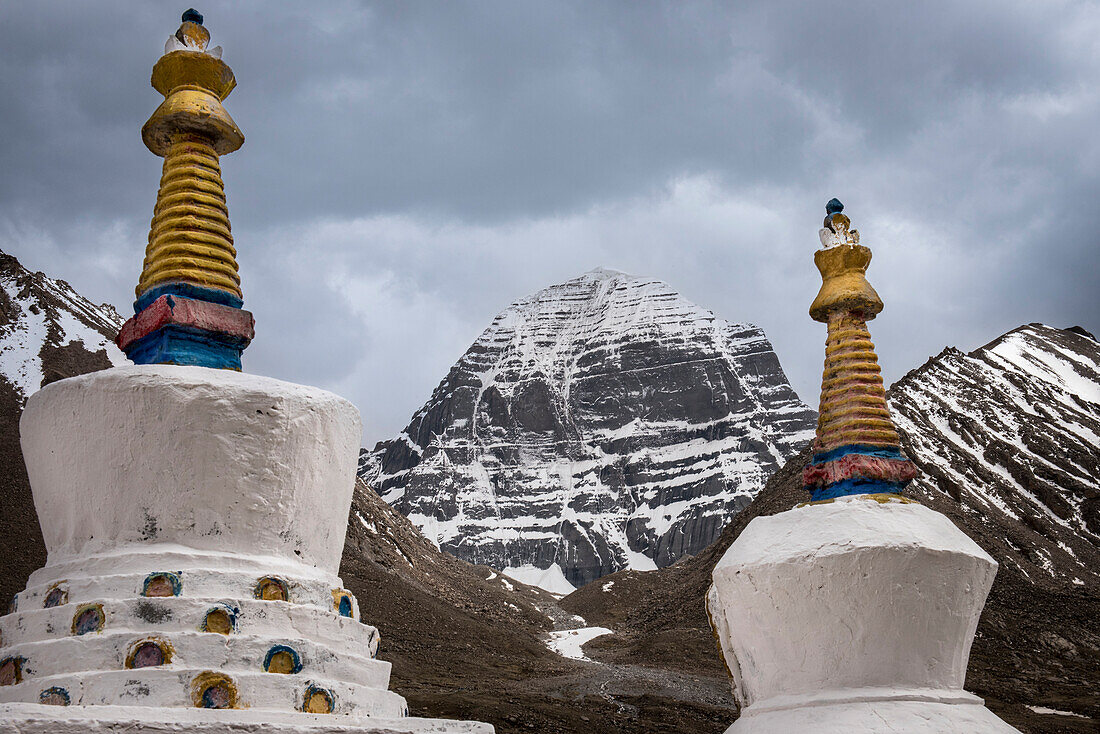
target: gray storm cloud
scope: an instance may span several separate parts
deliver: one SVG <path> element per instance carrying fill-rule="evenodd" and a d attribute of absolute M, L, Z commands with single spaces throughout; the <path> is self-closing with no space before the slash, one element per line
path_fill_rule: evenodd
<path fill-rule="evenodd" d="M 258 338 L 245 356 L 247 370 L 336 389 L 361 405 L 368 444 L 396 432 L 492 316 L 515 298 L 600 265 L 663 279 L 719 316 L 764 327 L 802 399 L 815 404 L 824 332 L 805 314 L 820 282 L 811 262 L 826 199 L 838 196 L 875 255 L 869 276 L 887 304 L 872 328 L 889 381 L 949 344 L 970 349 L 1025 321 L 1100 329 L 1098 79 L 1100 10 L 1092 3 L 592 3 L 500 3 L 308 3 L 213 2 L 199 8 L 240 84 L 226 104 L 248 140 L 222 162 L 248 306 L 258 318 Z M 0 247 L 28 265 L 66 279 L 87 296 L 127 309 L 137 277 L 161 167 L 140 142 L 140 127 L 159 101 L 148 74 L 184 7 L 173 3 L 41 3 L 0 6 L 0 153 Z"/>

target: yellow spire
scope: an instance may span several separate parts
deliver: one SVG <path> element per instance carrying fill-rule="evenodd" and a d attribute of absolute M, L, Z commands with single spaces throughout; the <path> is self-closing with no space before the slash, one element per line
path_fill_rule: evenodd
<path fill-rule="evenodd" d="M 230 301 L 240 301 L 242 294 L 218 156 L 235 151 L 243 145 L 244 137 L 221 103 L 236 85 L 232 69 L 220 59 L 221 47 L 207 50 L 210 34 L 201 24 L 203 18 L 194 11 L 188 11 L 177 33 L 169 39 L 163 55 L 152 70 L 152 86 L 166 98 L 142 128 L 142 138 L 149 150 L 165 159 L 142 272 L 136 291 L 138 298 L 151 289 L 167 283 L 180 283 L 230 294 Z"/>
<path fill-rule="evenodd" d="M 901 452 L 899 437 L 888 410 L 881 372 L 867 325 L 883 308 L 883 303 L 864 275 L 872 257 L 870 249 L 859 244 L 859 232 L 854 230 L 839 201 L 832 199 L 826 207 L 828 213 L 820 236 L 823 247 L 815 253 L 815 263 L 823 279 L 822 287 L 810 308 L 810 317 L 828 326 L 817 433 L 814 444 L 814 459 L 804 473 L 804 483 L 818 500 L 844 495 L 897 491 L 915 475 L 914 468 Z"/>
<path fill-rule="evenodd" d="M 841 445 L 849 444 L 898 446 L 898 436 L 888 412 L 880 369 L 866 322 L 874 318 L 884 308 L 881 299 L 864 276 L 871 259 L 871 249 L 859 244 L 859 230 L 852 230 L 849 218 L 838 210 L 827 215 L 822 233 L 823 249 L 816 251 L 814 260 L 824 282 L 810 309 L 812 319 L 828 324 L 828 332 L 816 444 L 816 451 L 828 451 Z"/>
<path fill-rule="evenodd" d="M 148 149 L 165 159 L 141 276 L 136 290 L 135 315 L 124 324 L 115 341 L 135 364 L 169 364 L 241 370 L 241 354 L 254 336 L 253 315 L 242 309 L 243 301 L 218 156 L 240 149 L 244 137 L 221 103 L 236 85 L 232 71 L 221 59 L 221 47 L 207 49 L 210 37 L 198 12 L 192 9 L 183 14 L 183 23 L 166 44 L 165 52 L 153 68 L 151 85 L 166 97 L 141 130 Z"/>

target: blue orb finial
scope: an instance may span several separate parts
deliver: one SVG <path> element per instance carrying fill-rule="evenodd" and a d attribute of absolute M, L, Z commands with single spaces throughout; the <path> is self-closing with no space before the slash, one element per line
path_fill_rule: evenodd
<path fill-rule="evenodd" d="M 190 8 L 182 14 L 182 22 L 194 22 L 200 25 L 203 25 L 203 15 L 193 8 Z"/>
<path fill-rule="evenodd" d="M 845 206 L 836 198 L 832 198 L 826 205 L 827 214 L 831 215 L 842 212 Z"/>

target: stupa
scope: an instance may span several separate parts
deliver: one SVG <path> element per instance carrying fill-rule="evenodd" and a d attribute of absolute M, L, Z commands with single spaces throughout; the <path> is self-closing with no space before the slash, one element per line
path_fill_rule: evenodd
<path fill-rule="evenodd" d="M 829 328 L 814 457 L 802 476 L 811 501 L 785 513 L 753 519 L 715 567 L 706 605 L 742 711 L 726 734 L 858 734 L 869 732 L 1000 734 L 1017 732 L 986 709 L 981 699 L 963 690 L 968 657 L 978 620 L 997 569 L 996 562 L 944 516 L 901 494 L 916 472 L 902 451 L 886 402 L 882 379 L 867 324 L 884 306 L 864 275 L 872 256 L 836 199 L 830 200 L 815 261 L 824 281 L 809 313 Z"/>
<path fill-rule="evenodd" d="M 236 83 L 197 12 L 189 10 L 153 70 L 152 84 L 166 98 L 143 128 L 144 143 L 165 162 L 134 311 L 117 340 L 135 364 L 52 383 L 28 399 L 21 421 L 21 443 L 49 557 L 0 620 L 0 732 L 55 734 L 75 732 L 188 732 L 343 733 L 456 732 L 492 734 L 488 724 L 409 717 L 405 699 L 387 689 L 391 664 L 377 659 L 379 631 L 360 618 L 358 603 L 337 576 L 360 444 L 360 415 L 353 405 L 328 391 L 240 373 L 240 355 L 253 335 L 253 321 L 243 302 L 218 159 L 242 146 L 244 137 L 222 104 Z"/>

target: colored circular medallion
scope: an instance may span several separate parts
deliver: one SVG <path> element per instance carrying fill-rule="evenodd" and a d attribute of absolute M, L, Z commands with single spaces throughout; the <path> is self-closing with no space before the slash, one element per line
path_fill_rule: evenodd
<path fill-rule="evenodd" d="M 82 635 L 94 632 L 98 632 L 102 630 L 105 624 L 105 616 L 103 608 L 101 604 L 96 603 L 83 605 L 79 607 L 74 615 L 71 627 L 73 635 Z"/>
<path fill-rule="evenodd" d="M 191 685 L 192 693 L 192 699 L 194 706 L 201 708 L 222 709 L 238 708 L 238 696 L 237 689 L 232 679 L 224 674 L 213 671 L 205 671 L 194 678 Z"/>
<path fill-rule="evenodd" d="M 332 591 L 334 608 L 340 616 L 351 618 L 354 616 L 352 598 L 350 593 L 341 589 L 336 589 Z"/>
<path fill-rule="evenodd" d="M 22 665 L 24 661 L 21 657 L 9 657 L 0 661 L 0 686 L 6 686 L 18 684 L 22 681 Z"/>
<path fill-rule="evenodd" d="M 182 583 L 178 574 L 167 572 L 156 572 L 148 575 L 144 581 L 142 594 L 146 597 L 171 597 L 180 595 L 182 588 Z"/>
<path fill-rule="evenodd" d="M 310 685 L 304 694 L 302 710 L 307 713 L 320 714 L 325 714 L 332 713 L 334 709 L 334 698 L 331 692 L 325 689 L 315 685 Z"/>
<path fill-rule="evenodd" d="M 165 641 L 154 639 L 147 639 L 136 642 L 132 645 L 126 660 L 126 668 L 135 669 L 160 666 L 170 663 L 172 651 L 170 645 Z"/>
<path fill-rule="evenodd" d="M 44 599 L 43 608 L 52 608 L 60 606 L 67 603 L 68 599 L 67 589 L 59 585 L 52 586 Z"/>
<path fill-rule="evenodd" d="M 302 665 L 298 653 L 291 647 L 282 644 L 272 646 L 266 654 L 263 667 L 266 672 L 284 674 L 295 674 L 301 671 Z"/>
<path fill-rule="evenodd" d="M 209 610 L 206 614 L 201 627 L 202 631 L 221 634 L 228 635 L 235 631 L 236 621 L 235 610 L 225 606 L 220 606 Z"/>
<path fill-rule="evenodd" d="M 261 578 L 257 583 L 254 590 L 254 594 L 255 598 L 267 601 L 289 601 L 288 587 L 285 581 L 277 577 L 271 576 L 267 576 Z"/>
<path fill-rule="evenodd" d="M 61 687 L 51 687 L 42 691 L 39 696 L 39 703 L 46 705 L 66 706 L 70 705 L 70 695 L 66 689 Z"/>

